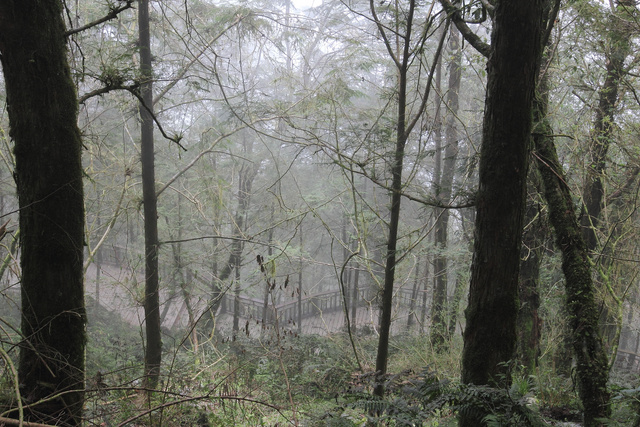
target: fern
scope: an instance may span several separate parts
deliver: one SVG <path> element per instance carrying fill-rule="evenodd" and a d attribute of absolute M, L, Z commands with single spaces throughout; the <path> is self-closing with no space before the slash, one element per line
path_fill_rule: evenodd
<path fill-rule="evenodd" d="M 389 375 L 384 378 L 389 397 L 382 399 L 373 397 L 366 391 L 373 386 L 373 382 L 381 380 L 373 375 L 362 375 L 348 393 L 341 394 L 347 401 L 344 406 L 364 412 L 369 421 L 375 424 L 390 421 L 393 425 L 404 426 L 422 425 L 424 421 L 432 417 L 455 413 L 478 420 L 478 426 L 497 427 L 521 426 L 536 427 L 545 425 L 539 413 L 527 405 L 528 385 L 517 381 L 509 390 L 490 387 L 485 385 L 454 384 L 446 380 L 441 380 L 433 370 L 426 368 L 418 377 L 409 371 L 394 375 Z"/>

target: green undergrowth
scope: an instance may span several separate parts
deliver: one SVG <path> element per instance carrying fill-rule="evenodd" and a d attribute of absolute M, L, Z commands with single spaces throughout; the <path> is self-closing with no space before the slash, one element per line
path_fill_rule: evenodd
<path fill-rule="evenodd" d="M 289 425 L 314 426 L 455 426 L 461 413 L 476 417 L 479 426 L 524 426 L 557 425 L 562 421 L 579 421 L 581 410 L 573 378 L 556 375 L 544 357 L 535 375 L 525 375 L 515 363 L 512 369 L 513 385 L 507 390 L 478 386 L 461 385 L 459 379 L 462 339 L 457 335 L 441 353 L 432 350 L 427 336 L 416 334 L 397 334 L 390 342 L 388 375 L 380 379 L 374 372 L 377 341 L 375 335 L 356 336 L 356 346 L 362 370 L 358 366 L 346 333 L 327 336 L 297 336 L 294 331 L 252 330 L 249 336 L 241 331 L 236 336 L 199 334 L 196 344 L 187 330 L 164 335 L 163 371 L 158 389 L 149 394 L 141 381 L 143 354 L 141 329 L 127 324 L 114 314 L 89 304 L 87 363 L 87 382 L 86 425 L 191 426 L 282 426 Z M 633 425 L 640 410 L 640 394 L 637 375 L 612 375 L 614 416 L 604 424 L 614 426 Z M 377 381 L 384 381 L 386 390 L 385 399 L 374 399 L 371 394 Z M 3 396 L 11 397 L 11 383 L 5 369 L 0 380 Z"/>

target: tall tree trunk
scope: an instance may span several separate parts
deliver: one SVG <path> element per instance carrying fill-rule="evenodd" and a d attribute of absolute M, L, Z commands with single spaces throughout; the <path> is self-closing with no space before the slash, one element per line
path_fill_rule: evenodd
<path fill-rule="evenodd" d="M 583 193 L 583 210 L 580 221 L 583 237 L 593 262 L 604 265 L 601 270 L 606 271 L 611 262 L 605 258 L 597 256 L 597 252 L 604 250 L 599 243 L 598 230 L 606 225 L 601 223 L 602 211 L 604 207 L 604 200 L 606 179 L 605 174 L 609 147 L 615 141 L 616 116 L 616 107 L 619 96 L 619 88 L 625 75 L 624 62 L 631 53 L 630 42 L 631 33 L 627 23 L 635 9 L 635 2 L 628 0 L 616 0 L 616 10 L 611 11 L 606 43 L 608 47 L 605 78 L 603 85 L 599 91 L 599 100 L 595 115 L 594 126 L 588 147 L 589 151 L 588 156 L 589 163 L 587 167 Z M 607 288 L 615 292 L 614 286 L 606 282 L 612 280 L 607 273 L 600 274 L 602 294 L 604 301 L 601 317 L 601 325 L 605 339 L 605 344 L 612 348 L 617 348 L 616 338 L 622 313 L 622 304 L 615 295 L 611 295 L 615 301 L 612 308 L 607 302 Z"/>
<path fill-rule="evenodd" d="M 21 323 L 22 342 L 20 346 L 18 374 L 23 404 L 41 403 L 24 410 L 24 419 L 66 426 L 81 424 L 84 395 L 85 345 L 86 318 L 83 282 L 84 216 L 80 133 L 77 126 L 78 102 L 68 63 L 62 5 L 58 0 L 26 1 L 4 1 L 0 3 L 0 51 L 7 97 L 10 133 L 13 140 L 16 165 L 15 175 L 19 205 L 22 280 L 21 285 L 22 318 Z"/>
<path fill-rule="evenodd" d="M 546 79 L 542 79 L 534 105 L 534 118 L 536 125 L 533 133 L 534 155 L 544 186 L 544 195 L 549 208 L 549 219 L 554 229 L 557 243 L 562 252 L 562 267 L 565 278 L 566 296 L 566 311 L 569 322 L 572 348 L 577 362 L 576 370 L 579 395 L 584 407 L 584 425 L 588 427 L 600 425 L 599 418 L 606 418 L 610 415 L 609 394 L 607 387 L 608 375 L 608 364 L 599 329 L 599 312 L 595 298 L 595 292 L 585 235 L 578 222 L 574 207 L 572 194 L 566 183 L 565 174 L 558 158 L 553 138 L 553 132 L 547 116 L 549 96 Z"/>
<path fill-rule="evenodd" d="M 149 0 L 139 0 L 138 15 L 141 83 L 140 88 L 140 93 L 142 101 L 139 109 L 141 120 L 141 153 L 144 221 L 145 251 L 145 293 L 144 304 L 146 341 L 145 364 L 145 380 L 148 387 L 153 388 L 157 385 L 160 373 L 162 353 L 161 326 L 159 296 L 158 247 L 157 200 L 155 188 L 153 102 L 152 70 L 150 40 Z"/>
<path fill-rule="evenodd" d="M 635 2 L 628 0 L 617 0 L 616 4 L 621 13 L 617 14 L 613 10 L 610 16 L 611 21 L 608 36 L 610 50 L 607 54 L 605 81 L 599 92 L 599 100 L 591 140 L 589 146 L 589 164 L 587 170 L 583 192 L 584 212 L 580 219 L 584 239 L 590 252 L 594 251 L 598 246 L 597 230 L 603 205 L 604 189 L 604 174 L 606 167 L 606 157 L 613 138 L 613 132 L 615 128 L 615 110 L 618 99 L 618 91 L 621 80 L 624 75 L 624 61 L 631 52 L 629 39 L 631 34 L 626 27 L 625 23 L 621 16 L 624 9 L 628 7 L 627 14 L 635 8 Z"/>
<path fill-rule="evenodd" d="M 235 271 L 235 294 L 234 301 L 233 332 L 239 331 L 239 310 L 240 304 L 239 300 L 240 290 L 240 271 L 242 256 L 244 245 L 243 239 L 245 231 L 246 218 L 249 208 L 252 185 L 258 170 L 258 165 L 243 164 L 239 172 L 238 187 L 238 195 L 237 193 L 238 204 L 234 220 L 235 235 L 236 239 L 233 242 L 229 260 L 221 272 L 220 281 L 226 280 L 232 271 Z"/>
<path fill-rule="evenodd" d="M 461 54 L 458 29 L 450 28 L 449 47 L 453 53 L 452 60 L 449 65 L 449 78 L 447 96 L 447 111 L 445 132 L 446 142 L 442 174 L 436 194 L 436 200 L 443 205 L 448 205 L 451 201 L 455 168 L 459 149 L 458 148 L 459 143 L 456 123 L 459 106 L 459 95 L 461 80 Z M 432 309 L 431 342 L 437 352 L 441 350 L 444 343 L 448 338 L 447 306 L 448 270 L 448 258 L 446 254 L 448 235 L 449 209 L 440 207 L 435 210 L 436 215 L 435 230 L 435 241 L 436 253 L 434 261 L 434 291 Z"/>
<path fill-rule="evenodd" d="M 387 371 L 388 353 L 396 262 L 397 257 L 396 253 L 400 218 L 400 208 L 403 188 L 402 175 L 406 144 L 408 136 L 411 132 L 425 108 L 429 95 L 428 91 L 422 94 L 421 103 L 415 111 L 415 116 L 407 116 L 407 80 L 409 68 L 416 53 L 421 50 L 415 50 L 411 43 L 412 39 L 413 21 L 416 4 L 416 0 L 410 0 L 406 14 L 406 20 L 403 24 L 403 33 L 398 29 L 395 34 L 396 45 L 391 45 L 384 25 L 377 18 L 375 2 L 370 0 L 370 9 L 379 32 L 383 35 L 387 49 L 396 67 L 397 77 L 397 118 L 395 147 L 390 162 L 391 186 L 389 218 L 383 286 L 381 300 L 379 322 L 379 337 L 376 361 L 376 372 L 381 376 L 385 375 Z M 384 385 L 383 381 L 378 381 L 374 389 L 374 395 L 380 397 L 384 396 Z M 435 58 L 439 58 L 444 41 L 442 36 L 435 54 Z M 430 89 L 434 71 L 433 67 L 429 73 L 426 87 Z M 397 20 L 395 25 L 400 27 Z"/>
<path fill-rule="evenodd" d="M 516 321 L 518 309 L 518 285 L 519 259 L 525 202 L 531 119 L 536 77 L 541 49 L 543 0 L 515 0 L 497 2 L 494 14 L 494 25 L 491 38 L 492 51 L 487 65 L 488 77 L 479 176 L 479 186 L 476 203 L 477 210 L 474 249 L 462 360 L 462 381 L 466 383 L 504 386 L 510 383 L 510 374 L 507 363 L 514 358 L 516 342 Z M 479 420 L 463 413 L 460 419 L 461 426 L 478 426 Z"/>
<path fill-rule="evenodd" d="M 525 215 L 525 222 L 526 226 L 523 233 L 523 240 L 520 252 L 520 269 L 519 278 L 520 306 L 518 314 L 518 363 L 523 366 L 527 375 L 533 375 L 538 364 L 538 356 L 540 349 L 541 325 L 541 319 L 539 315 L 540 299 L 538 288 L 542 250 L 545 235 L 544 222 L 540 217 L 542 209 L 537 199 L 538 191 L 534 181 L 540 181 L 537 169 L 531 168 L 529 172 L 529 195 Z"/>
<path fill-rule="evenodd" d="M 390 203 L 390 213 L 383 286 L 379 319 L 379 337 L 376 361 L 376 372 L 383 376 L 387 372 L 388 352 L 391 322 L 391 318 L 396 261 L 396 253 L 400 215 L 402 184 L 402 174 L 404 158 L 404 152 L 407 139 L 406 119 L 407 73 L 409 62 L 409 49 L 410 31 L 412 24 L 414 5 L 412 0 L 411 4 L 404 43 L 405 50 L 402 54 L 401 62 L 397 63 L 398 69 L 398 103 L 396 137 L 395 148 L 390 168 L 392 177 Z M 374 390 L 374 395 L 381 397 L 384 395 L 384 382 L 379 379 Z M 374 8 L 372 0 L 370 8 Z"/>
<path fill-rule="evenodd" d="M 298 226 L 299 240 L 300 262 L 299 266 L 298 279 L 297 299 L 298 305 L 298 311 L 297 315 L 298 325 L 298 333 L 301 334 L 302 332 L 302 307 L 303 283 L 303 268 L 304 264 L 303 259 L 303 250 L 304 246 L 302 221 Z"/>
<path fill-rule="evenodd" d="M 263 297 L 262 318 L 262 330 L 266 329 L 268 312 L 269 296 L 271 290 L 268 281 L 265 281 L 265 285 Z M 267 259 L 270 260 L 273 253 L 273 235 L 274 229 L 273 227 L 269 229 L 268 236 L 268 241 L 269 245 L 268 248 Z M 273 203 L 271 206 L 271 219 L 270 223 L 273 224 L 274 222 L 274 217 L 275 209 Z M 297 229 L 300 234 L 300 239 L 302 239 L 302 231 L 301 226 Z M 302 261 L 299 265 L 302 266 Z"/>

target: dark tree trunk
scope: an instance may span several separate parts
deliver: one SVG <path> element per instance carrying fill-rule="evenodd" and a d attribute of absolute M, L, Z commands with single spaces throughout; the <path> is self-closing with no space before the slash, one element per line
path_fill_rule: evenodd
<path fill-rule="evenodd" d="M 139 0 L 138 21 L 139 26 L 140 72 L 143 79 L 140 86 L 141 104 L 139 108 L 141 120 L 141 155 L 144 221 L 145 249 L 145 296 L 144 303 L 146 340 L 145 363 L 145 380 L 149 388 L 153 388 L 157 385 L 160 373 L 162 353 L 161 326 L 159 296 L 158 247 L 157 202 L 155 186 L 153 122 L 153 95 L 149 19 L 149 5 L 148 0 Z"/>
<path fill-rule="evenodd" d="M 503 386 L 510 383 L 510 373 L 506 362 L 513 360 L 516 346 L 516 321 L 518 309 L 518 279 L 530 136 L 532 122 L 531 118 L 537 70 L 541 49 L 543 0 L 515 0 L 496 3 L 492 36 L 492 51 L 488 63 L 488 77 L 483 130 L 483 141 L 480 162 L 474 249 L 462 360 L 462 382 Z M 460 421 L 462 426 L 478 426 L 478 420 L 462 415 Z"/>
<path fill-rule="evenodd" d="M 615 110 L 618 99 L 618 91 L 624 72 L 624 61 L 631 52 L 629 41 L 631 34 L 628 30 L 622 17 L 612 11 L 610 29 L 608 34 L 610 50 L 607 54 L 605 81 L 599 92 L 599 100 L 591 140 L 589 146 L 589 161 L 583 194 L 584 212 L 580 219 L 584 239 L 590 252 L 594 251 L 598 246 L 597 230 L 604 196 L 604 176 L 607 154 L 613 138 L 613 132 L 615 128 Z M 616 0 L 618 9 L 629 8 L 628 13 L 635 9 L 634 2 L 627 0 Z"/>
<path fill-rule="evenodd" d="M 384 278 L 380 307 L 379 326 L 379 336 L 376 360 L 376 371 L 381 377 L 387 373 L 388 354 L 396 263 L 397 257 L 396 253 L 400 218 L 400 208 L 403 188 L 402 175 L 406 144 L 408 137 L 424 110 L 429 93 L 422 94 L 422 101 L 412 118 L 407 115 L 407 81 L 409 68 L 417 51 L 412 46 L 412 32 L 414 24 L 413 20 L 417 1 L 413 0 L 409 1 L 403 32 L 396 34 L 398 44 L 394 46 L 390 44 L 385 27 L 377 18 L 375 2 L 370 0 L 370 9 L 380 33 L 384 35 L 387 50 L 391 56 L 396 67 L 397 77 L 397 117 L 395 146 L 390 160 L 391 186 L 388 233 L 387 238 Z M 384 385 L 383 381 L 378 381 L 373 392 L 375 396 L 382 397 L 384 393 Z M 441 39 L 435 54 L 435 59 L 440 56 L 445 37 Z M 426 87 L 430 88 L 434 70 L 430 70 Z"/>
<path fill-rule="evenodd" d="M 554 226 L 557 243 L 562 252 L 562 267 L 566 283 L 566 308 L 569 318 L 572 345 L 577 363 L 576 371 L 578 382 L 579 395 L 584 407 L 584 422 L 587 427 L 600 425 L 596 418 L 606 418 L 610 413 L 609 400 L 610 396 L 607 388 L 608 372 L 608 363 L 598 328 L 599 311 L 595 301 L 594 290 L 587 247 L 575 214 L 571 192 L 566 183 L 564 171 L 560 165 L 553 140 L 550 136 L 552 132 L 545 115 L 547 109 L 545 97 L 541 97 L 536 103 L 535 118 L 537 122 L 534 134 L 537 163 L 544 183 L 546 200 L 549 207 L 550 222 Z"/>
<path fill-rule="evenodd" d="M 304 264 L 303 259 L 304 246 L 303 233 L 303 227 L 301 222 L 298 227 L 299 239 L 300 262 L 298 276 L 298 286 L 297 293 L 298 311 L 297 316 L 298 324 L 297 326 L 299 335 L 302 333 L 302 297 L 304 288 L 303 285 L 303 268 Z M 270 249 L 271 252 L 271 246 Z"/>
<path fill-rule="evenodd" d="M 406 50 L 403 61 L 399 66 L 398 75 L 399 79 L 398 86 L 398 110 L 395 148 L 391 162 L 391 172 L 392 178 L 390 202 L 390 214 L 385 263 L 384 277 L 379 320 L 379 337 L 375 371 L 382 375 L 387 373 L 388 351 L 390 333 L 396 261 L 396 253 L 400 215 L 402 184 L 402 173 L 404 158 L 404 152 L 407 139 L 406 130 L 406 97 L 407 81 L 409 34 L 407 34 L 405 41 Z M 374 391 L 374 395 L 381 397 L 385 394 L 383 382 L 379 380 Z M 413 15 L 413 3 L 409 14 Z M 411 29 L 411 21 L 406 26 Z"/>
<path fill-rule="evenodd" d="M 346 266 L 350 256 L 349 246 L 347 242 L 348 238 L 347 234 L 348 218 L 346 214 L 343 214 L 342 228 L 341 233 L 342 244 L 343 248 L 342 253 L 345 272 L 339 279 L 342 285 L 340 289 L 343 294 L 342 297 L 344 305 L 343 309 L 345 314 L 344 319 L 344 326 L 345 330 L 350 330 L 351 326 L 350 322 L 349 313 L 351 293 L 350 289 L 351 273 L 351 269 Z"/>
<path fill-rule="evenodd" d="M 607 159 L 610 145 L 615 142 L 616 117 L 616 108 L 619 96 L 619 88 L 625 75 L 624 62 L 631 53 L 630 40 L 632 33 L 629 29 L 628 24 L 631 15 L 635 10 L 635 2 L 628 0 L 616 0 L 616 9 L 610 14 L 609 29 L 607 35 L 606 70 L 604 83 L 599 92 L 599 100 L 595 115 L 594 126 L 589 143 L 588 163 L 583 192 L 583 210 L 580 220 L 582 231 L 592 262 L 603 264 L 602 270 L 606 271 L 612 260 L 598 256 L 599 252 L 607 250 L 599 243 L 598 230 L 608 226 L 601 223 L 605 192 Z M 605 273 L 595 276 L 603 281 L 597 284 L 604 290 L 603 295 L 604 301 L 600 319 L 600 323 L 608 350 L 617 351 L 617 342 L 622 313 L 621 301 L 613 294 L 611 299 L 606 298 L 607 291 L 605 289 L 609 287 L 615 290 L 615 286 L 605 282 L 612 280 Z M 617 230 L 605 231 L 610 239 Z"/>
<path fill-rule="evenodd" d="M 83 281 L 84 218 L 80 132 L 77 127 L 78 102 L 68 63 L 61 1 L 23 1 L 0 2 L 0 50 L 7 96 L 10 131 L 13 140 L 16 164 L 15 177 L 18 192 L 22 275 L 21 286 L 22 313 L 20 354 L 18 371 L 23 404 L 30 404 L 56 396 L 25 411 L 25 419 L 59 425 L 81 425 L 84 394 L 85 309 Z"/>

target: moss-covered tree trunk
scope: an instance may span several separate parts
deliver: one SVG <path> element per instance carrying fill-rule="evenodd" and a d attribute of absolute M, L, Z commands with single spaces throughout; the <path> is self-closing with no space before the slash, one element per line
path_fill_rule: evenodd
<path fill-rule="evenodd" d="M 632 32 L 629 27 L 635 8 L 635 2 L 628 0 L 616 0 L 616 9 L 611 11 L 606 36 L 606 71 L 603 84 L 598 93 L 598 105 L 596 109 L 593 128 L 588 145 L 587 164 L 583 192 L 583 209 L 580 219 L 583 237 L 592 260 L 601 272 L 595 277 L 597 285 L 602 292 L 601 297 L 604 302 L 600 321 L 605 340 L 605 344 L 615 355 L 619 330 L 622 318 L 622 305 L 616 294 L 615 274 L 609 270 L 613 261 L 608 257 L 601 257 L 599 253 L 611 250 L 600 244 L 599 231 L 610 226 L 603 221 L 605 204 L 605 187 L 607 183 L 606 173 L 609 149 L 616 139 L 616 111 L 619 100 L 619 90 L 626 72 L 624 64 L 627 58 L 633 53 L 630 43 Z M 615 241 L 614 237 L 620 230 L 603 230 L 608 236 L 607 241 Z"/>
<path fill-rule="evenodd" d="M 606 70 L 604 83 L 599 92 L 599 99 L 594 121 L 594 126 L 588 148 L 588 164 L 583 192 L 584 211 L 580 221 L 583 228 L 583 236 L 589 251 L 594 251 L 598 246 L 597 228 L 600 222 L 600 216 L 603 206 L 606 164 L 609 148 L 614 138 L 615 122 L 615 112 L 618 99 L 619 86 L 624 75 L 624 62 L 631 52 L 630 45 L 630 39 L 631 33 L 628 29 L 623 17 L 629 15 L 635 7 L 635 2 L 628 0 L 617 0 L 618 13 L 612 13 L 610 17 L 610 30 L 608 34 L 608 45 L 610 50 L 606 53 Z"/>
<path fill-rule="evenodd" d="M 14 141 L 16 165 L 15 177 L 18 190 L 22 277 L 21 286 L 22 312 L 19 375 L 23 404 L 30 404 L 56 396 L 25 411 L 25 419 L 59 425 L 80 425 L 83 405 L 85 330 L 86 319 L 83 283 L 83 241 L 84 219 L 81 152 L 81 139 L 77 124 L 78 102 L 68 63 L 61 2 L 57 0 L 6 0 L 0 3 L 0 51 L 6 88 L 11 137 Z"/>
<path fill-rule="evenodd" d="M 513 360 L 516 348 L 516 321 L 518 310 L 518 279 L 525 199 L 532 112 L 537 69 L 541 51 L 543 0 L 515 0 L 497 2 L 494 17 L 494 26 L 491 38 L 491 53 L 488 63 L 488 75 L 476 211 L 475 239 L 462 361 L 462 379 L 463 383 L 502 385 L 510 383 L 510 376 L 506 362 Z M 461 426 L 478 426 L 478 420 L 462 415 L 460 421 Z"/>
<path fill-rule="evenodd" d="M 601 425 L 596 419 L 607 417 L 610 413 L 609 400 L 610 396 L 607 388 L 608 372 L 608 364 L 599 329 L 599 311 L 596 303 L 587 247 L 577 219 L 570 190 L 566 184 L 564 172 L 558 160 L 550 126 L 546 118 L 547 100 L 545 95 L 541 93 L 536 102 L 535 114 L 536 126 L 534 131 L 535 155 L 545 188 L 545 196 L 549 209 L 549 217 L 555 231 L 557 243 L 562 252 L 562 266 L 566 284 L 566 306 L 571 332 L 571 341 L 577 364 L 576 369 L 579 395 L 584 407 L 584 425 L 588 427 Z"/>

